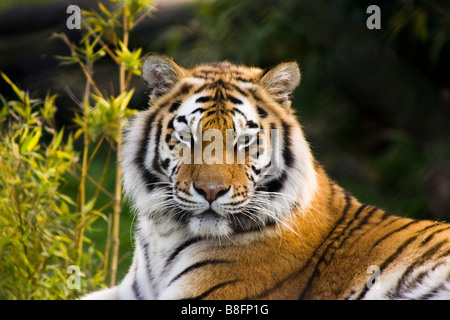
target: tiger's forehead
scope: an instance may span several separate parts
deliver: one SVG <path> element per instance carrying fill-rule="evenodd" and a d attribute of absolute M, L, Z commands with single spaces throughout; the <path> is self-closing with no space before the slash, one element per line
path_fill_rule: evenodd
<path fill-rule="evenodd" d="M 262 71 L 261 69 L 244 66 L 240 66 L 234 65 L 228 62 L 215 62 L 217 63 L 212 63 L 198 66 L 190 70 L 191 76 L 195 78 L 200 78 L 205 80 L 208 82 L 214 82 L 220 80 L 228 82 L 256 82 L 260 75 Z"/>
<path fill-rule="evenodd" d="M 258 115 L 255 105 L 255 93 L 258 89 L 262 70 L 257 68 L 242 66 L 237 66 L 227 62 L 220 62 L 202 65 L 189 70 L 185 70 L 185 75 L 169 95 L 164 96 L 159 102 L 161 106 L 166 106 L 166 110 L 174 115 L 175 129 L 191 128 L 200 126 L 203 130 L 216 129 L 223 131 L 227 129 L 233 129 L 237 131 L 243 130 L 248 127 L 254 129 L 258 122 Z"/>
<path fill-rule="evenodd" d="M 259 80 L 261 69 L 242 66 L 237 66 L 227 62 L 220 62 L 199 66 L 190 70 L 188 77 L 184 78 L 182 82 L 190 86 L 178 110 L 178 115 L 192 120 L 193 122 L 202 121 L 204 129 L 214 128 L 217 129 L 228 129 L 236 127 L 237 118 L 243 117 L 242 122 L 256 123 L 257 116 L 254 108 L 249 100 L 249 95 L 246 89 L 252 87 Z"/>
<path fill-rule="evenodd" d="M 178 111 L 178 117 L 185 118 L 187 125 L 201 121 L 203 129 L 209 129 L 211 128 L 224 130 L 227 129 L 236 129 L 236 125 L 240 118 L 240 127 L 244 126 L 249 121 L 252 123 L 257 123 L 257 113 L 251 102 L 247 99 L 247 95 L 241 90 L 237 90 L 227 82 L 220 80 L 212 82 L 206 82 L 202 84 L 181 102 Z"/>

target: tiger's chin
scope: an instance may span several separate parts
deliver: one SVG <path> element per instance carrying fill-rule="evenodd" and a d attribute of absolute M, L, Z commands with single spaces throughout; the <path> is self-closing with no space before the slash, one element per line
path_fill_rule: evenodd
<path fill-rule="evenodd" d="M 192 216 L 188 219 L 187 226 L 189 232 L 197 236 L 204 237 L 220 238 L 224 237 L 228 237 L 234 233 L 230 225 L 229 220 L 223 217 L 211 210 L 207 210 L 207 211 L 201 214 Z"/>
<path fill-rule="evenodd" d="M 192 213 L 185 217 L 184 224 L 190 233 L 195 236 L 211 238 L 230 238 L 234 235 L 242 233 L 247 233 L 251 231 L 259 232 L 267 225 L 254 217 L 251 218 L 243 212 L 231 213 L 218 213 L 211 209 L 209 209 L 200 213 Z"/>

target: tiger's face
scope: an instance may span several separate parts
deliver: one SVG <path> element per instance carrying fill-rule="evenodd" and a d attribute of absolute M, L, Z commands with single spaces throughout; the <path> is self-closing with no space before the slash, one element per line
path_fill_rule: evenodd
<path fill-rule="evenodd" d="M 190 233 L 200 236 L 224 237 L 237 233 L 257 231 L 271 225 L 284 224 L 294 209 L 300 209 L 308 205 L 315 188 L 315 175 L 310 152 L 299 126 L 292 114 L 290 107 L 290 95 L 300 82 L 299 66 L 293 62 L 281 64 L 265 72 L 261 69 L 238 66 L 225 62 L 199 66 L 190 70 L 184 69 L 165 56 L 152 54 L 144 58 L 142 74 L 151 92 L 149 109 L 138 114 L 131 122 L 126 131 L 121 157 L 124 173 L 124 189 L 131 198 L 140 215 L 170 227 L 184 229 Z"/>

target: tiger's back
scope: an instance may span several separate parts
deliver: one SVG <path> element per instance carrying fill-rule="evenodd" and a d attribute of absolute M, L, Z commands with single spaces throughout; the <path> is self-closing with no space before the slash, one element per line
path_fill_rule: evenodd
<path fill-rule="evenodd" d="M 301 128 L 291 108 L 290 96 L 301 80 L 296 62 L 283 63 L 269 70 L 264 70 L 225 63 L 205 64 L 189 70 L 181 67 L 165 56 L 151 54 L 144 59 L 143 76 L 150 90 L 150 108 L 138 114 L 127 128 L 121 157 L 124 173 L 124 188 L 138 215 L 136 226 L 134 260 L 129 272 L 120 285 L 107 291 L 94 293 L 86 298 L 157 299 L 450 299 L 450 225 L 436 222 L 406 219 L 390 214 L 376 207 L 359 203 L 354 197 L 333 182 L 312 155 Z"/>

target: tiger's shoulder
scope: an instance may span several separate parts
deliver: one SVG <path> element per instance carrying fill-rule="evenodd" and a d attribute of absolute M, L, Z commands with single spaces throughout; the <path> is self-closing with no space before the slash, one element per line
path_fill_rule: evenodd
<path fill-rule="evenodd" d="M 329 208 L 340 208 L 341 212 L 336 215 L 336 222 L 318 247 L 305 270 L 307 282 L 299 297 L 305 299 L 323 297 L 342 299 L 450 299 L 450 224 L 443 222 L 410 219 L 393 214 L 375 206 L 361 203 L 348 192 L 338 186 L 329 177 L 328 191 L 322 194 Z"/>

